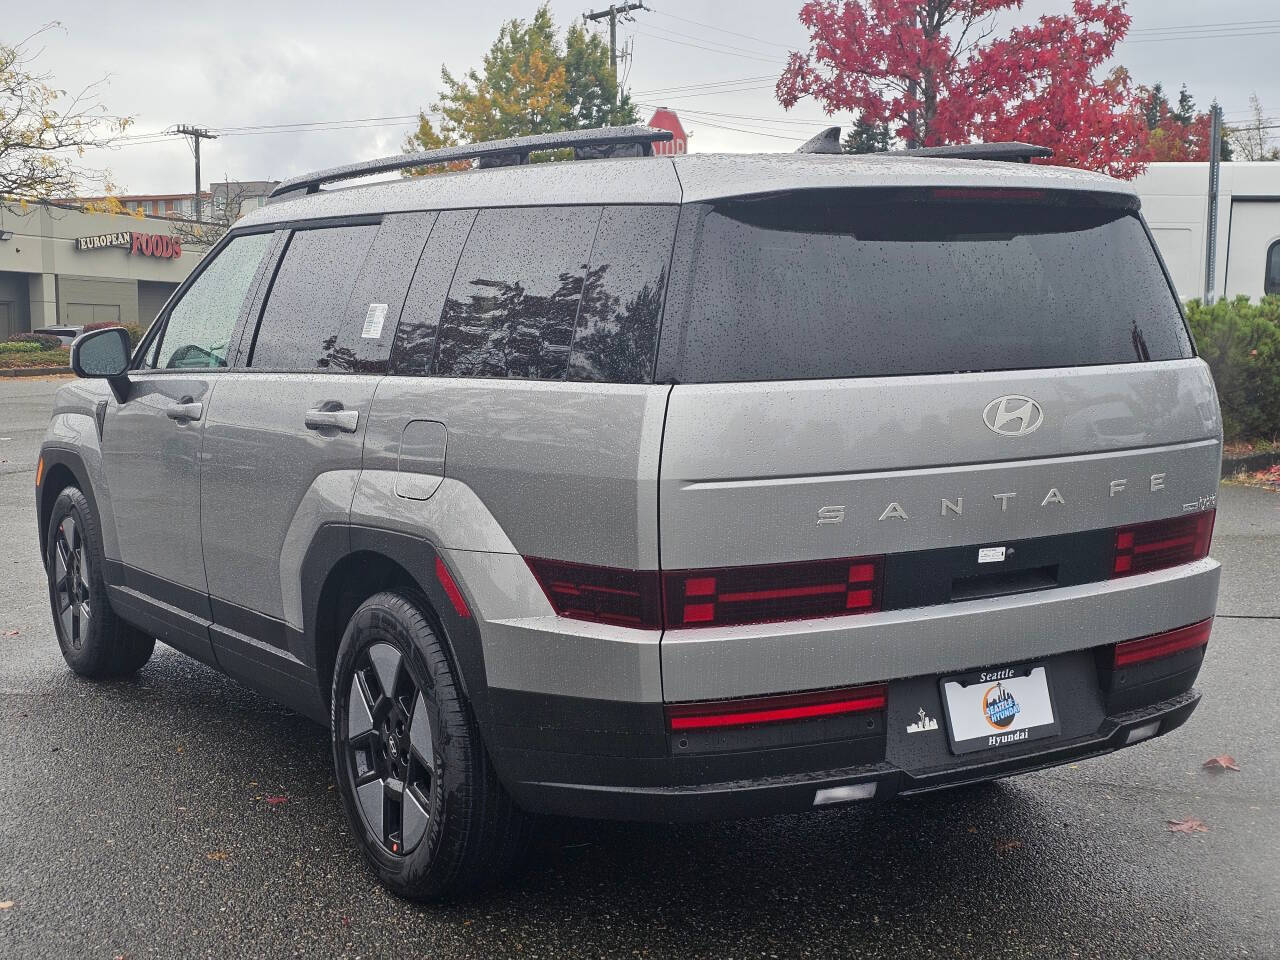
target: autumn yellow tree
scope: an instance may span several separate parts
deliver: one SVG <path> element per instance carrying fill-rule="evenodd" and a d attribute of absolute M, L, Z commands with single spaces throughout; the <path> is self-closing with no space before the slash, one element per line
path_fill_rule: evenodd
<path fill-rule="evenodd" d="M 129 118 L 111 116 L 97 98 L 97 82 L 73 94 L 53 86 L 51 75 L 36 68 L 37 51 L 32 53 L 32 41 L 59 25 L 53 22 L 15 45 L 0 44 L 0 200 L 24 201 L 73 196 L 86 184 L 103 185 L 106 172 L 84 168 L 80 163 L 88 149 L 107 146 L 114 142 L 132 122 Z"/>
<path fill-rule="evenodd" d="M 615 100 L 617 81 L 606 46 L 599 36 L 574 23 L 561 42 L 548 6 L 544 3 L 529 21 L 514 19 L 503 24 L 480 69 L 473 68 L 460 78 L 442 66 L 442 93 L 431 109 L 439 124 L 433 124 L 426 111 L 420 112 L 418 129 L 404 142 L 407 153 L 446 146 L 532 134 L 637 122 L 635 107 L 624 93 Z"/>

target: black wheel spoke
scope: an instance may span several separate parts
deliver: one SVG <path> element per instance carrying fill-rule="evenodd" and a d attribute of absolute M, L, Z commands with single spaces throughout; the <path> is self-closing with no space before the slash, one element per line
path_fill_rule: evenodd
<path fill-rule="evenodd" d="M 430 819 L 434 756 L 430 711 L 399 649 L 389 642 L 376 641 L 365 650 L 353 672 L 347 699 L 347 744 L 351 777 L 359 809 L 371 835 L 390 853 L 402 856 L 415 848 L 426 834 Z"/>

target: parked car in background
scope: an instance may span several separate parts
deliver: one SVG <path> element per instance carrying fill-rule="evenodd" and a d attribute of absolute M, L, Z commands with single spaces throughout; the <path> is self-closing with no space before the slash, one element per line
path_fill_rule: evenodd
<path fill-rule="evenodd" d="M 365 860 L 396 894 L 428 899 L 497 880 L 519 856 L 532 812 L 663 821 L 797 812 L 978 782 L 1109 752 L 1172 731 L 1190 716 L 1215 609 L 1220 565 L 1209 557 L 1222 445 L 1215 392 L 1127 183 L 1076 170 L 930 156 L 692 155 L 525 164 L 534 148 L 645 153 L 659 131 L 619 127 L 473 146 L 337 169 L 280 184 L 271 204 L 242 218 L 178 290 L 131 358 L 124 330 L 93 331 L 75 342 L 72 363 L 83 379 L 61 388 L 38 466 L 36 500 L 57 640 L 72 670 L 95 677 L 138 671 L 159 639 L 330 726 L 337 786 Z M 469 158 L 497 166 L 340 190 L 322 186 L 375 172 Z"/>
<path fill-rule="evenodd" d="M 79 326 L 58 325 L 41 328 L 35 332 L 57 337 L 64 346 L 70 346 L 75 339 L 81 334 L 83 328 Z"/>

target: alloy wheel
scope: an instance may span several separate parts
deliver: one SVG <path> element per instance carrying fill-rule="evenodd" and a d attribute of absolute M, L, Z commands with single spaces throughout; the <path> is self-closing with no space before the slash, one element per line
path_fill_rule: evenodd
<path fill-rule="evenodd" d="M 347 709 L 347 747 L 349 766 L 361 815 L 370 831 L 388 853 L 402 857 L 415 849 L 425 835 L 430 821 L 431 799 L 435 771 L 431 723 L 425 699 L 409 671 L 400 650 L 386 642 L 374 642 L 359 655 L 349 689 Z"/>
<path fill-rule="evenodd" d="M 71 513 L 60 522 L 55 538 L 54 551 L 54 593 L 57 616 L 65 641 L 74 649 L 82 649 L 93 615 L 89 589 L 90 567 L 83 532 Z"/>

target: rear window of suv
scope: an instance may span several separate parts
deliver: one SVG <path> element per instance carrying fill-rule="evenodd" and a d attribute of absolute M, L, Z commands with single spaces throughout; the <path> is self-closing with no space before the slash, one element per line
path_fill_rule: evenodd
<path fill-rule="evenodd" d="M 807 192 L 693 205 L 680 226 L 695 262 L 678 315 L 668 319 L 663 336 L 663 367 L 680 382 L 810 379 L 1062 367 L 1177 359 L 1193 355 L 1180 310 L 1143 225 L 1131 210 L 1026 194 L 1003 197 L 957 191 L 875 192 L 864 190 Z"/>

